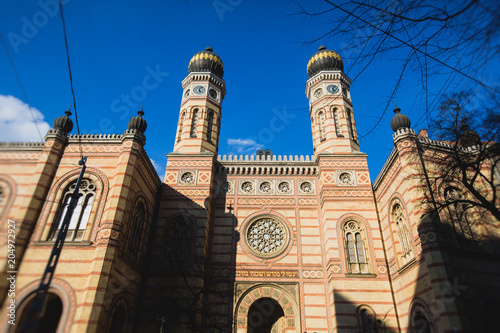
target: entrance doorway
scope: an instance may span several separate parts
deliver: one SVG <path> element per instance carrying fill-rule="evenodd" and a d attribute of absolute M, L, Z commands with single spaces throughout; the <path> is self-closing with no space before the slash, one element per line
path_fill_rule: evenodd
<path fill-rule="evenodd" d="M 285 315 L 283 310 L 279 303 L 273 299 L 264 297 L 266 298 L 261 298 L 255 301 L 251 306 L 248 313 L 248 333 L 281 333 L 285 332 Z"/>

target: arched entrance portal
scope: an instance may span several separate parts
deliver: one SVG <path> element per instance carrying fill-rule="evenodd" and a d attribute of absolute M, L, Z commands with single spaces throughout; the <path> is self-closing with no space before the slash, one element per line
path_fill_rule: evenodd
<path fill-rule="evenodd" d="M 52 293 L 48 293 L 46 300 L 44 311 L 38 323 L 38 327 L 31 332 L 38 333 L 56 333 L 62 313 L 63 307 L 61 300 L 58 296 Z M 19 320 L 15 327 L 16 328 L 15 332 L 21 332 L 25 322 L 28 318 L 28 312 L 34 299 L 33 295 L 32 297 L 23 309 Z"/>
<path fill-rule="evenodd" d="M 280 333 L 284 331 L 285 324 L 283 319 L 285 319 L 283 310 L 277 301 L 276 301 L 271 298 L 262 298 L 255 301 L 250 308 L 248 314 L 248 333 Z"/>
<path fill-rule="evenodd" d="M 242 290 L 235 304 L 234 323 L 233 332 L 240 333 L 276 333 L 293 332 L 300 333 L 300 315 L 298 303 L 298 286 L 294 284 L 287 284 L 283 286 L 276 284 L 252 284 L 243 282 L 236 285 L 236 289 Z"/>

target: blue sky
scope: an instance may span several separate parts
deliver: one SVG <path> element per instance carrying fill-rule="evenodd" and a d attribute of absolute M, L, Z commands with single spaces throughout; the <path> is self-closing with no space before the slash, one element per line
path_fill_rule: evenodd
<path fill-rule="evenodd" d="M 292 1 L 204 0 L 166 1 L 162 0 L 82 1 L 66 0 L 64 9 L 80 127 L 82 133 L 122 133 L 127 127 L 128 121 L 143 104 L 148 125 L 146 151 L 162 171 L 166 163 L 166 154 L 172 152 L 182 92 L 181 81 L 188 73 L 187 69 L 190 58 L 210 44 L 224 62 L 227 93 L 222 110 L 222 123 L 219 154 L 253 154 L 257 148 L 271 149 L 276 155 L 313 155 L 307 97 L 304 93 L 307 77 L 305 66 L 320 44 L 304 45 L 303 41 L 319 37 L 336 17 L 309 20 L 298 14 L 299 8 Z M 62 115 L 72 103 L 61 22 L 55 0 L 27 1 L 4 2 L 0 14 L 1 32 L 17 68 L 29 101 L 39 122 L 38 127 L 43 137 L 56 117 Z M 351 94 L 354 105 L 354 113 L 362 151 L 368 154 L 372 180 L 376 177 L 393 146 L 389 123 L 394 113 L 388 111 L 377 128 L 367 135 L 383 111 L 387 97 L 392 92 L 398 67 L 387 59 L 374 62 L 352 85 Z M 41 141 L 25 105 L 25 100 L 3 46 L 0 55 L 0 141 Z M 404 88 L 394 100 L 415 125 L 423 114 L 416 101 L 420 90 L 415 77 L 409 75 L 403 80 Z M 272 137 L 262 135 L 277 112 L 290 114 L 289 121 L 282 132 L 273 132 Z M 339 51 L 348 42 L 334 35 L 322 41 L 328 48 Z M 345 71 L 352 79 L 361 68 L 351 68 L 349 61 L 345 61 Z M 309 7 L 322 8 L 322 0 L 307 1 Z M 495 83 L 499 71 L 493 70 L 488 79 Z M 145 90 L 144 79 L 149 76 L 154 78 Z M 422 121 L 415 129 L 427 127 Z"/>

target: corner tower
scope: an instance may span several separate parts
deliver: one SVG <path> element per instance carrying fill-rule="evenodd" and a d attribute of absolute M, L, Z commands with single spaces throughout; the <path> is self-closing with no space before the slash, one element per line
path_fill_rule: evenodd
<path fill-rule="evenodd" d="M 359 152 L 359 146 L 356 128 L 354 120 L 352 104 L 350 96 L 350 85 L 351 81 L 347 75 L 343 72 L 344 67 L 342 59 L 339 54 L 334 51 L 326 49 L 326 47 L 322 45 L 316 53 L 310 59 L 307 66 L 307 71 L 309 78 L 306 84 L 306 95 L 309 100 L 311 123 L 314 151 L 316 156 L 321 153 L 340 154 Z"/>
<path fill-rule="evenodd" d="M 174 152 L 179 152 L 185 154 L 194 154 L 206 152 L 217 154 L 220 129 L 221 111 L 222 101 L 226 92 L 225 87 L 225 83 L 223 79 L 224 69 L 222 61 L 218 55 L 214 53 L 212 47 L 208 47 L 203 51 L 199 52 L 194 55 L 190 61 L 188 67 L 189 73 L 186 78 L 182 81 L 183 93 L 174 148 Z"/>

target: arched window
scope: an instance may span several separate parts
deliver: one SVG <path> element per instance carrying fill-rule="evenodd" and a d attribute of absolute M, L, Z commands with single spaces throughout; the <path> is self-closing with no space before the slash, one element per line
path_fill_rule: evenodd
<path fill-rule="evenodd" d="M 177 137 L 177 141 L 180 141 L 181 139 L 183 128 L 184 120 L 186 113 L 187 112 L 183 112 L 181 115 L 179 122 L 179 125 Z"/>
<path fill-rule="evenodd" d="M 357 142 L 357 139 L 355 134 L 353 121 L 352 118 L 352 111 L 348 109 L 346 109 L 348 125 L 350 131 L 351 137 L 353 141 Z"/>
<path fill-rule="evenodd" d="M 119 304 L 114 310 L 111 320 L 109 329 L 108 333 L 120 333 L 125 332 L 127 318 L 126 313 L 125 307 L 123 304 Z"/>
<path fill-rule="evenodd" d="M 337 137 L 342 137 L 340 127 L 340 123 L 339 119 L 338 110 L 339 109 L 335 108 L 332 111 L 336 134 Z"/>
<path fill-rule="evenodd" d="M 89 220 L 93 202 L 95 197 L 96 185 L 89 179 L 83 179 L 80 184 L 77 205 L 74 210 L 70 220 L 66 241 L 81 241 L 85 233 Z M 73 193 L 76 187 L 76 180 L 68 186 L 63 195 L 56 222 L 53 224 L 53 228 L 49 234 L 48 240 L 55 240 L 60 229 L 65 216 Z"/>
<path fill-rule="evenodd" d="M 326 139 L 326 131 L 325 122 L 325 118 L 324 111 L 323 113 L 322 111 L 318 113 L 319 124 L 320 130 L 320 137 L 322 141 Z"/>
<path fill-rule="evenodd" d="M 474 234 L 471 225 L 470 219 L 468 215 L 466 203 L 460 201 L 464 199 L 463 195 L 458 188 L 450 186 L 444 190 L 444 196 L 447 203 L 447 210 L 450 222 L 455 231 L 455 237 L 458 247 L 465 249 L 469 249 L 473 250 L 477 249 Z"/>
<path fill-rule="evenodd" d="M 366 333 L 376 332 L 376 317 L 375 313 L 372 308 L 366 305 L 361 305 L 357 310 L 357 316 L 358 320 L 359 332 Z"/>
<path fill-rule="evenodd" d="M 192 119 L 190 135 L 191 138 L 196 138 L 197 136 L 197 131 L 198 123 L 199 113 L 198 109 L 194 109 Z"/>
<path fill-rule="evenodd" d="M 418 304 L 413 304 L 410 314 L 410 320 L 409 331 L 412 333 L 433 333 L 434 331 L 430 317 L 425 309 L 422 305 Z"/>
<path fill-rule="evenodd" d="M 63 310 L 63 305 L 61 300 L 58 296 L 53 293 L 49 292 L 47 295 L 45 302 L 45 305 L 42 317 L 39 319 L 37 327 L 30 327 L 29 332 L 39 333 L 52 332 L 56 332 L 58 328 L 61 317 Z M 29 316 L 31 307 L 34 300 L 34 293 L 31 298 L 28 302 L 23 308 L 22 312 L 15 326 L 15 332 L 25 332 L 24 328 L 25 328 L 26 321 L 30 320 Z"/>
<path fill-rule="evenodd" d="M 413 257 L 413 249 L 410 235 L 407 227 L 407 223 L 404 212 L 400 204 L 396 203 L 393 207 L 392 213 L 393 219 L 395 226 L 396 232 L 398 237 L 401 254 L 401 260 L 403 265 L 410 261 Z"/>
<path fill-rule="evenodd" d="M 141 247 L 141 241 L 143 237 L 143 232 L 146 221 L 146 211 L 144 203 L 142 201 L 138 201 L 134 209 L 132 217 L 130 223 L 128 238 L 125 248 L 125 254 L 134 261 L 137 262 L 140 253 Z"/>
<path fill-rule="evenodd" d="M 361 226 L 358 222 L 350 221 L 344 224 L 344 232 L 345 246 L 347 257 L 348 266 L 347 268 L 349 273 L 356 274 L 365 273 L 369 273 L 369 269 L 368 262 L 366 256 L 366 249 L 364 241 L 364 232 Z"/>
<path fill-rule="evenodd" d="M 207 134 L 207 141 L 211 141 L 212 139 L 213 123 L 214 119 L 214 115 L 213 111 L 210 111 L 208 117 Z"/>
<path fill-rule="evenodd" d="M 174 267 L 170 267 L 174 269 L 178 267 L 183 268 L 186 264 L 191 255 L 191 251 L 193 239 L 193 230 L 191 222 L 186 216 L 180 215 L 172 219 L 170 223 L 170 228 L 168 245 L 169 251 L 169 261 L 173 261 Z"/>

